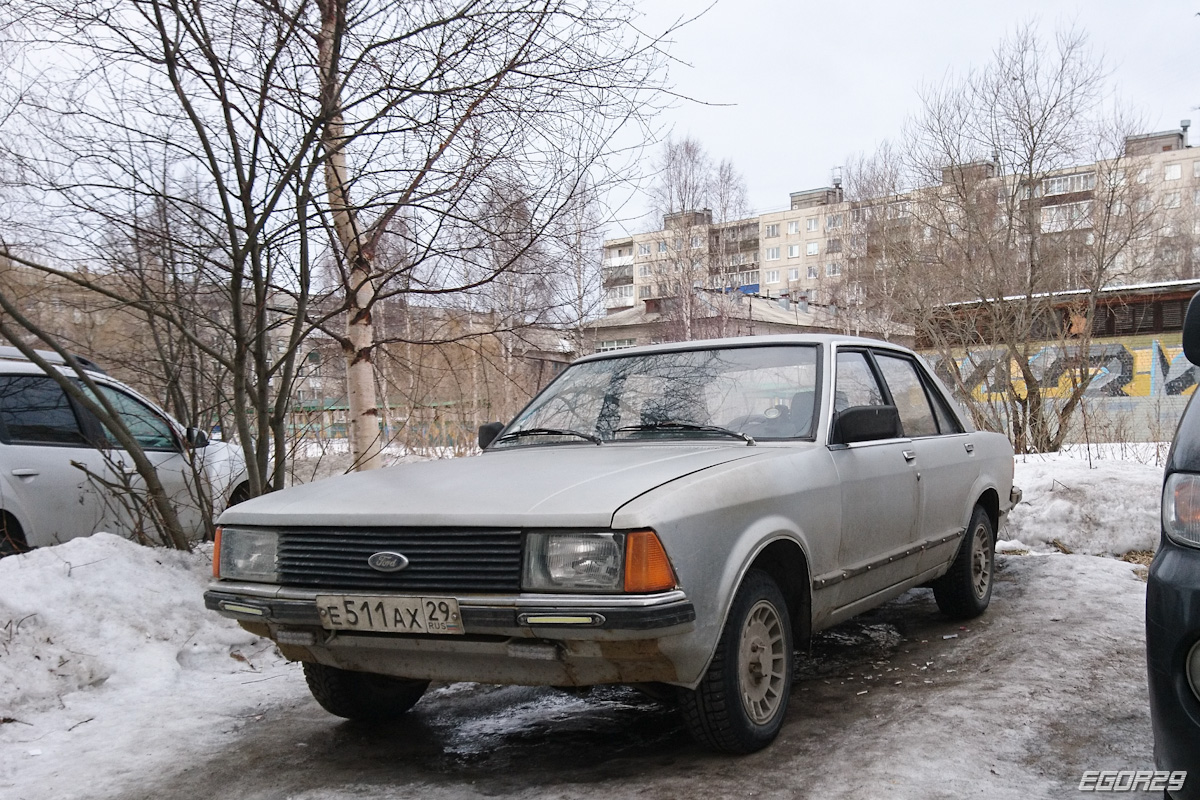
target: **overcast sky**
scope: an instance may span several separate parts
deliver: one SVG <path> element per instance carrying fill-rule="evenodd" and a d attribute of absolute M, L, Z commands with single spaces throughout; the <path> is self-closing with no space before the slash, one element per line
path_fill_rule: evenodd
<path fill-rule="evenodd" d="M 1073 25 L 1083 30 L 1110 69 L 1112 90 L 1145 117 L 1149 130 L 1173 129 L 1186 117 L 1196 121 L 1192 142 L 1200 145 L 1200 16 L 1200 2 L 1173 0 L 1012 0 L 986 3 L 969 0 L 861 0 L 851 1 L 719 0 L 711 10 L 675 35 L 673 81 L 678 92 L 716 106 L 682 102 L 660 120 L 678 137 L 690 135 L 700 140 L 715 159 L 730 158 L 746 177 L 752 207 L 758 212 L 787 208 L 789 192 L 829 185 L 832 170 L 853 153 L 871 151 L 882 141 L 896 137 L 906 116 L 917 110 L 921 85 L 986 63 L 999 40 L 1024 22 L 1035 21 L 1045 36 Z M 647 30 L 660 30 L 675 17 L 693 15 L 703 4 L 680 0 L 641 0 Z M 630 229 L 645 229 L 641 221 L 629 221 Z M 635 201 L 627 211 L 637 213 L 644 207 Z"/>

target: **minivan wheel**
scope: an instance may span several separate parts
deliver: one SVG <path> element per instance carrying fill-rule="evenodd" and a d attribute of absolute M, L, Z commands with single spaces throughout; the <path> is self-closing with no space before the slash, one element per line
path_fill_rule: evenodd
<path fill-rule="evenodd" d="M 779 588 L 767 573 L 753 568 L 747 574 L 735 597 L 713 658 L 699 686 L 693 690 L 680 690 L 680 703 L 686 726 L 697 741 L 713 749 L 733 753 L 749 753 L 764 748 L 776 738 L 785 716 L 792 683 L 793 661 L 791 622 L 785 600 Z"/>
<path fill-rule="evenodd" d="M 27 543 L 22 529 L 19 523 L 8 512 L 0 512 L 0 557 L 27 552 L 30 548 Z"/>
<path fill-rule="evenodd" d="M 985 509 L 977 505 L 974 509 L 970 523 L 955 559 L 947 573 L 932 583 L 935 599 L 940 610 L 950 618 L 959 620 L 977 617 L 986 610 L 990 602 L 994 580 L 995 534 L 991 520 Z"/>
<path fill-rule="evenodd" d="M 412 708 L 421 698 L 430 683 L 425 680 L 412 680 L 377 674 L 351 671 L 311 662 L 303 662 L 303 669 L 311 694 L 325 710 L 336 716 L 359 721 L 381 721 L 397 718 Z"/>

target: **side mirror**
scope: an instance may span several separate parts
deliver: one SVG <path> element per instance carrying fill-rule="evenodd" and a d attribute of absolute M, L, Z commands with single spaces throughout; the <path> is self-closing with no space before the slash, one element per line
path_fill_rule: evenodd
<path fill-rule="evenodd" d="M 481 449 L 486 449 L 489 444 L 492 443 L 505 426 L 504 422 L 492 422 L 479 427 L 478 432 L 478 444 Z"/>
<path fill-rule="evenodd" d="M 195 427 L 188 427 L 186 431 L 186 441 L 190 448 L 199 449 L 206 447 L 208 443 L 208 438 L 204 431 Z"/>
<path fill-rule="evenodd" d="M 1182 333 L 1182 344 L 1185 356 L 1193 364 L 1200 365 L 1200 291 L 1190 301 L 1186 311 Z"/>
<path fill-rule="evenodd" d="M 832 440 L 836 444 L 849 444 L 857 442 L 881 440 L 900 437 L 902 429 L 897 408 L 891 404 L 882 406 L 853 406 L 838 412 L 834 419 Z"/>

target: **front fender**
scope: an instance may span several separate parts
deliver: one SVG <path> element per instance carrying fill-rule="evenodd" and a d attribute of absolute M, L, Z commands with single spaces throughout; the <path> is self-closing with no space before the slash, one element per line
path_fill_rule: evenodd
<path fill-rule="evenodd" d="M 774 542 L 787 541 L 800 548 L 812 575 L 836 565 L 840 532 L 840 490 L 833 470 L 820 468 L 824 448 L 801 453 L 782 451 L 707 470 L 676 481 L 636 499 L 619 510 L 612 521 L 616 529 L 654 528 L 675 568 L 680 585 L 696 607 L 695 628 L 689 635 L 661 643 L 679 669 L 680 682 L 693 687 L 699 683 L 714 653 L 738 586 L 758 556 Z M 811 576 L 806 584 L 811 593 Z"/>

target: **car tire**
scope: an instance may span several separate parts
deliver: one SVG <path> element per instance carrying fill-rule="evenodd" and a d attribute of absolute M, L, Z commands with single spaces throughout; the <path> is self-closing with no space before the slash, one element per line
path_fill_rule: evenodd
<path fill-rule="evenodd" d="M 989 605 L 993 587 L 995 568 L 995 531 L 990 517 L 982 506 L 977 505 L 974 509 L 965 535 L 949 571 L 932 583 L 935 600 L 940 610 L 949 617 L 956 620 L 971 619 L 983 613 Z"/>
<path fill-rule="evenodd" d="M 397 718 L 412 708 L 420 699 L 429 685 L 429 681 L 398 678 L 378 674 L 352 671 L 305 661 L 302 666 L 311 694 L 323 708 L 333 715 L 356 721 L 383 721 Z"/>
<path fill-rule="evenodd" d="M 28 552 L 29 547 L 20 524 L 7 512 L 0 512 L 0 558 L 7 556 Z"/>
<path fill-rule="evenodd" d="M 752 569 L 747 573 L 734 599 L 714 655 L 698 687 L 692 690 L 680 689 L 679 699 L 686 727 L 698 742 L 715 750 L 732 753 L 750 753 L 764 748 L 776 738 L 785 717 L 792 683 L 794 659 L 790 616 L 782 593 L 772 578 L 762 570 Z"/>

